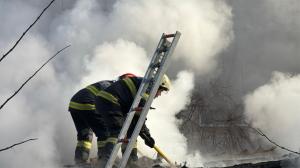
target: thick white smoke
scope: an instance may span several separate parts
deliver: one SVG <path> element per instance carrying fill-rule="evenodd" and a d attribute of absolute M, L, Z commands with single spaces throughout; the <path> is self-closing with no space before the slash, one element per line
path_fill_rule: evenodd
<path fill-rule="evenodd" d="M 292 75 L 279 72 L 274 72 L 273 76 L 270 82 L 258 88 L 252 93 L 248 94 L 245 98 L 245 110 L 248 121 L 256 128 L 259 128 L 263 132 L 271 139 L 280 145 L 288 148 L 295 151 L 299 151 L 300 147 L 300 134 L 297 128 L 300 127 L 299 119 L 300 120 L 299 106 L 300 92 L 300 75 Z"/>
<path fill-rule="evenodd" d="M 183 62 L 186 68 L 191 68 L 201 75 L 213 69 L 216 63 L 214 59 L 221 50 L 227 47 L 232 37 L 231 34 L 231 12 L 229 7 L 224 3 L 217 1 L 196 1 L 198 0 L 186 1 L 175 0 L 162 1 L 158 0 L 150 1 L 138 1 L 130 0 L 128 1 L 120 1 L 116 3 L 114 7 L 115 11 L 109 17 L 110 21 L 109 30 L 116 30 L 111 36 L 121 37 L 135 41 L 145 47 L 152 54 L 155 45 L 162 32 L 173 32 L 178 29 L 183 35 L 177 48 L 174 57 L 178 60 Z"/>
<path fill-rule="evenodd" d="M 168 95 L 164 95 L 156 100 L 157 111 L 151 112 L 149 119 L 149 127 L 159 146 L 176 161 L 188 160 L 182 156 L 187 155 L 185 138 L 179 132 L 176 127 L 177 121 L 173 116 L 189 102 L 189 96 L 193 87 L 193 75 L 211 72 L 215 68 L 217 55 L 228 46 L 232 38 L 231 27 L 231 9 L 225 2 L 208 0 L 200 1 L 194 0 L 186 2 L 178 0 L 169 0 L 165 1 L 127 0 L 112 1 L 108 3 L 103 1 L 89 0 L 91 1 L 68 1 L 56 2 L 47 12 L 30 32 L 10 55 L 0 63 L 1 91 L 1 103 L 16 90 L 37 68 L 42 63 L 59 49 L 69 44 L 73 45 L 49 64 L 13 99 L 0 111 L 0 145 L 4 147 L 28 138 L 37 137 L 37 141 L 29 142 L 8 151 L 0 153 L 0 166 L 9 168 L 18 167 L 55 167 L 59 164 L 72 162 L 74 149 L 76 142 L 76 133 L 70 116 L 67 111 L 69 99 L 78 89 L 96 81 L 107 79 L 114 79 L 119 75 L 128 71 L 143 76 L 162 32 L 173 33 L 178 29 L 182 34 L 169 68 L 169 73 L 178 76 L 174 83 L 174 88 Z M 0 1 L 0 15 L 3 25 L 0 32 L 1 37 L 0 44 L 1 53 L 7 50 L 18 37 L 34 19 L 48 2 L 14 0 L 14 1 Z M 160 125 L 165 126 L 165 130 L 157 129 L 156 122 L 162 116 Z M 182 157 L 174 155 L 175 151 L 181 153 Z M 189 72 L 179 72 L 189 69 Z M 103 9 L 103 3 L 107 8 Z M 13 162 L 8 158 L 14 158 Z"/>
<path fill-rule="evenodd" d="M 53 135 L 55 135 L 56 127 L 58 119 L 56 118 L 62 110 L 65 105 L 63 100 L 59 92 L 63 90 L 57 83 L 57 79 L 54 70 L 51 65 L 49 65 L 47 71 L 41 70 L 42 75 L 38 76 L 38 80 L 32 80 L 30 84 L 24 87 L 24 89 L 1 109 L 0 125 L 1 137 L 0 144 L 4 147 L 31 138 L 38 138 L 38 140 L 34 141 L 1 153 L 1 167 L 30 167 L 32 166 L 53 167 L 59 158 L 53 139 Z M 28 39 L 25 39 L 23 45 L 18 47 L 10 57 L 1 62 L 0 70 L 1 74 L 1 102 L 3 102 L 33 73 L 45 60 L 51 56 L 50 52 L 54 51 L 47 46 L 47 42 L 43 40 L 40 36 L 30 34 Z M 16 159 L 13 162 L 11 158 Z"/>
<path fill-rule="evenodd" d="M 129 72 L 135 73 L 136 75 L 143 76 L 149 63 L 149 60 L 144 49 L 133 42 L 127 41 L 119 38 L 116 42 L 110 43 L 106 42 L 96 47 L 92 61 L 87 61 L 86 65 L 89 71 L 89 75 L 84 77 L 82 81 L 83 85 L 94 81 L 95 82 L 99 80 L 99 78 L 106 79 L 117 79 L 118 76 L 124 73 Z"/>
<path fill-rule="evenodd" d="M 201 158 L 199 154 L 195 155 L 191 155 L 187 150 L 187 145 L 186 138 L 182 135 L 178 129 L 179 123 L 180 125 L 180 120 L 176 119 L 175 115 L 189 103 L 191 94 L 194 87 L 194 77 L 192 73 L 183 71 L 178 74 L 178 75 L 175 81 L 173 81 L 173 85 L 171 89 L 168 94 L 164 94 L 160 97 L 155 100 L 152 107 L 159 107 L 158 109 L 150 111 L 148 115 L 148 119 L 147 123 L 151 129 L 151 132 L 156 141 L 157 146 L 161 147 L 164 152 L 171 158 L 175 161 L 182 163 L 186 160 L 189 164 L 189 166 L 195 166 L 199 167 L 202 166 Z"/>

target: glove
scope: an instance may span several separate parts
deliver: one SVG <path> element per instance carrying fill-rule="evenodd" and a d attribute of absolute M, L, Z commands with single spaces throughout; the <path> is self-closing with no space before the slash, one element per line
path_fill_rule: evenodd
<path fill-rule="evenodd" d="M 155 140 L 152 138 L 149 130 L 146 125 L 147 124 L 144 124 L 139 135 L 140 135 L 141 138 L 144 139 L 145 144 L 151 148 L 153 148 L 155 144 Z"/>
<path fill-rule="evenodd" d="M 144 140 L 145 144 L 151 148 L 153 148 L 155 144 L 155 140 L 150 136 L 149 137 L 147 136 Z"/>

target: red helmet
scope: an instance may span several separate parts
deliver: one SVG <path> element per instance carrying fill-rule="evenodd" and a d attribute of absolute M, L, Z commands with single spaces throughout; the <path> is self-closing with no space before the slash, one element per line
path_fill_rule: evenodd
<path fill-rule="evenodd" d="M 121 74 L 123 75 L 119 76 L 119 80 L 130 77 L 136 77 L 136 75 L 131 73 L 124 73 L 126 74 Z"/>

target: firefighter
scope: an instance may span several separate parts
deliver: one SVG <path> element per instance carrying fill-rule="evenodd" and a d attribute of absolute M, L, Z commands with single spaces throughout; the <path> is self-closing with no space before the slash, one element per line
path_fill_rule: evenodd
<path fill-rule="evenodd" d="M 100 154 L 106 142 L 107 137 L 108 137 L 106 125 L 101 114 L 96 113 L 95 108 L 95 99 L 98 92 L 105 89 L 111 85 L 114 81 L 104 80 L 106 81 L 100 81 L 96 83 L 90 85 L 82 89 L 75 94 L 71 99 L 69 106 L 69 110 L 77 131 L 77 145 L 75 151 L 75 160 L 74 158 L 76 164 L 82 164 L 87 163 L 92 145 L 93 131 L 97 136 L 98 150 Z M 134 77 L 135 75 L 131 73 L 126 73 L 118 77 L 119 81 L 120 80 L 127 77 Z"/>
<path fill-rule="evenodd" d="M 99 113 L 103 114 L 105 121 L 107 125 L 109 136 L 106 144 L 99 160 L 100 167 L 104 167 L 110 156 L 112 150 L 114 146 L 117 142 L 117 138 L 120 131 L 122 127 L 127 115 L 136 95 L 138 89 L 141 83 L 143 78 L 137 77 L 129 77 L 118 81 L 114 83 L 109 87 L 102 91 L 97 94 L 96 103 L 96 109 Z M 141 138 L 143 138 L 147 146 L 153 148 L 155 144 L 155 140 L 151 136 L 151 135 L 144 123 L 144 125 L 140 133 Z M 162 91 L 169 91 L 171 83 L 167 75 L 164 75 L 161 83 L 155 96 L 156 97 L 160 96 Z M 137 150 L 133 150 L 129 159 L 137 158 Z M 132 133 L 133 129 L 129 129 L 126 136 L 130 138 L 130 134 Z M 133 121 L 133 125 L 130 126 L 133 128 L 139 116 L 135 116 L 136 120 Z M 139 108 L 143 108 L 144 101 L 140 101 Z"/>
<path fill-rule="evenodd" d="M 94 121 L 92 123 L 93 114 L 95 114 L 95 100 L 97 92 L 106 88 L 111 85 L 115 81 L 111 81 L 105 80 L 107 81 L 101 81 L 90 85 L 78 91 L 71 99 L 69 106 L 69 110 L 77 131 L 77 145 L 75 151 L 75 164 L 81 164 L 86 163 L 89 157 L 90 150 L 92 146 L 93 131 L 92 129 Z M 104 143 L 108 135 L 106 126 L 101 115 L 96 115 L 100 121 L 98 126 L 102 129 L 97 132 L 98 136 L 98 142 L 102 142 Z M 102 150 L 103 146 L 99 143 L 98 146 L 98 150 Z"/>

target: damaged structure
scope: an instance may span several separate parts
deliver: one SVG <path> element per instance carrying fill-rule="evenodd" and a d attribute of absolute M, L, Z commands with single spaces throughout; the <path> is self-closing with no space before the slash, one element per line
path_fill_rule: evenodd
<path fill-rule="evenodd" d="M 182 120 L 180 130 L 187 138 L 189 151 L 195 152 L 200 151 L 202 157 L 206 160 L 203 167 L 209 167 L 244 168 L 292 168 L 296 168 L 299 161 L 299 155 L 291 154 L 292 153 L 283 154 L 279 151 L 277 146 L 269 142 L 263 137 L 259 133 L 256 129 L 251 127 L 251 125 L 247 123 L 243 113 L 244 108 L 242 104 L 234 99 L 233 96 L 228 93 L 228 87 L 225 87 L 219 79 L 215 79 L 210 82 L 205 84 L 197 85 L 191 99 L 189 106 L 184 110 L 178 113 L 176 117 Z"/>

